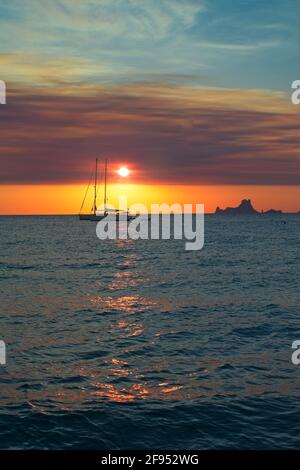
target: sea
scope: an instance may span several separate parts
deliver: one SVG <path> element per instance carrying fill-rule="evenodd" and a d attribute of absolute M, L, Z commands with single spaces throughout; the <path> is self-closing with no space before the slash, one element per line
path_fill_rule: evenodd
<path fill-rule="evenodd" d="M 300 338 L 299 299 L 299 215 L 285 215 L 227 216 L 205 215 L 205 244 L 201 251 L 185 251 L 183 240 L 99 240 L 96 236 L 96 222 L 78 220 L 77 216 L 20 216 L 0 218 L 1 263 L 0 339 L 6 343 L 6 365 L 0 365 L 0 449 L 96 449 L 100 450 L 163 449 L 300 449 L 300 366 L 292 363 L 292 343 Z"/>

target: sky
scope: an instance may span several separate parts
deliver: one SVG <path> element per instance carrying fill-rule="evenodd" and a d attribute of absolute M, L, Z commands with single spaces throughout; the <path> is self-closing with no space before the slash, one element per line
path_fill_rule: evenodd
<path fill-rule="evenodd" d="M 0 213 L 76 213 L 95 158 L 109 158 L 110 193 L 112 200 L 124 187 L 115 170 L 125 164 L 131 171 L 126 190 L 133 202 L 204 202 L 209 212 L 217 206 L 237 205 L 242 197 L 250 197 L 258 209 L 274 206 L 286 210 L 299 210 L 299 193 L 296 188 L 299 181 L 299 109 L 290 101 L 291 83 L 299 77 L 299 8 L 297 0 L 54 0 L 50 2 L 46 0 L 0 0 L 0 79 L 7 83 L 7 104 L 0 107 Z"/>

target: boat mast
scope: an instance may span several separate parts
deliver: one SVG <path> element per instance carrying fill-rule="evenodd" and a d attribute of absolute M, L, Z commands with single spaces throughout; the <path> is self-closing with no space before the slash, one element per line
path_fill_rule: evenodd
<path fill-rule="evenodd" d="M 95 173 L 94 190 L 94 215 L 96 214 L 97 204 L 97 180 L 98 164 L 98 158 L 96 158 L 96 164 Z"/>
<path fill-rule="evenodd" d="M 105 172 L 104 189 L 104 212 L 106 212 L 107 198 L 107 159 L 105 159 Z"/>

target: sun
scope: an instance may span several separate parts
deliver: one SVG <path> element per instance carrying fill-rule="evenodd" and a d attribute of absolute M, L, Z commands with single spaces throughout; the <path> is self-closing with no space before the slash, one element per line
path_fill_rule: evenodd
<path fill-rule="evenodd" d="M 118 170 L 118 174 L 123 177 L 127 177 L 128 176 L 130 172 L 129 172 L 128 168 L 124 167 L 122 167 Z"/>

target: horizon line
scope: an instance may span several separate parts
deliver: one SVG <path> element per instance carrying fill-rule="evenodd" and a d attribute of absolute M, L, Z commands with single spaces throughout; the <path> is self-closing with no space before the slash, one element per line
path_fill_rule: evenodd
<path fill-rule="evenodd" d="M 41 217 L 41 216 L 45 217 L 49 216 L 50 217 L 67 217 L 65 216 L 73 217 L 77 217 L 81 214 L 68 213 L 60 214 L 50 213 L 52 214 L 43 214 L 0 214 L 0 217 Z M 193 215 L 197 214 L 196 212 L 182 213 L 153 213 L 149 212 L 144 214 L 137 214 L 140 215 L 184 215 L 184 214 L 188 215 L 192 214 Z M 274 215 L 278 216 L 283 215 L 294 215 L 300 213 L 300 209 L 297 211 L 282 211 L 279 213 Z M 268 214 L 266 209 L 266 211 L 254 213 L 255 214 L 229 214 L 234 216 L 253 215 L 272 215 L 272 214 Z M 228 216 L 228 214 L 218 214 L 214 212 L 204 212 L 204 215 L 216 215 L 221 216 L 223 215 Z"/>

